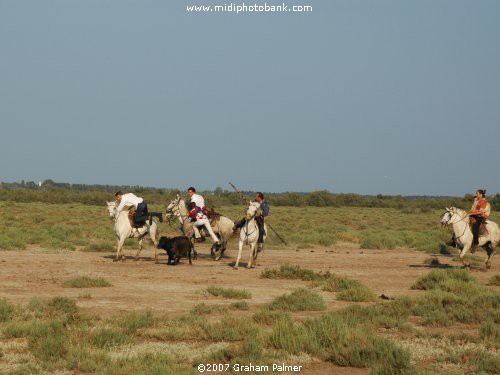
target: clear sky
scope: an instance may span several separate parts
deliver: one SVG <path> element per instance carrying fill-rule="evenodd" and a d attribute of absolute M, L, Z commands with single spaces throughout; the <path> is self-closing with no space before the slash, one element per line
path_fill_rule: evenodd
<path fill-rule="evenodd" d="M 245 190 L 280 191 L 324 190 L 370 194 L 462 195 L 484 186 L 489 193 L 500 192 L 500 0 L 399 0 L 385 1 L 285 0 L 286 5 L 312 5 L 312 13 L 188 13 L 187 5 L 225 5 L 231 1 L 183 0 L 0 0 L 0 181 L 41 180 L 49 178 L 60 182 L 144 185 L 148 186 L 211 189 L 219 186 L 229 189 L 228 180 Z M 273 0 L 253 0 L 245 4 L 282 4 Z"/>

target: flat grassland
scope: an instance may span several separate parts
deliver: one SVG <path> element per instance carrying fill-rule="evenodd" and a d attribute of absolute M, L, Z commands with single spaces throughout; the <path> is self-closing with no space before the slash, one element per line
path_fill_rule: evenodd
<path fill-rule="evenodd" d="M 440 211 L 369 208 L 313 208 L 272 207 L 272 215 L 268 221 L 290 243 L 284 247 L 271 231 L 265 251 L 259 256 L 257 269 L 232 269 L 236 254 L 236 238 L 231 241 L 226 258 L 216 263 L 209 256 L 209 244 L 197 246 L 200 256 L 191 267 L 185 259 L 177 266 L 167 266 L 165 254 L 160 256 L 160 264 L 153 263 L 151 246 L 148 242 L 139 262 L 131 260 L 137 245 L 136 240 L 127 240 L 126 261 L 113 263 L 115 239 L 105 206 L 0 202 L 0 333 L 0 373 L 27 374 L 31 373 L 168 374 L 196 374 L 198 364 L 229 364 L 228 373 L 238 373 L 236 365 L 269 366 L 267 373 L 273 373 L 272 365 L 301 365 L 301 374 L 400 373 L 500 373 L 500 297 L 499 264 L 494 256 L 491 271 L 484 271 L 482 250 L 471 258 L 473 266 L 470 271 L 460 269 L 455 256 L 443 243 L 451 232 L 438 226 Z M 243 208 L 228 206 L 218 210 L 234 220 L 242 216 Z M 178 235 L 177 224 L 160 224 L 162 235 Z M 242 261 L 246 263 L 249 250 L 245 247 Z M 253 373 L 266 373 L 253 367 Z"/>

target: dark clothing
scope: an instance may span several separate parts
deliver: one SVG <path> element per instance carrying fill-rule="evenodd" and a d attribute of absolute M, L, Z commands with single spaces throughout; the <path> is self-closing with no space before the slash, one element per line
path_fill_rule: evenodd
<path fill-rule="evenodd" d="M 144 225 L 149 216 L 148 211 L 147 205 L 144 201 L 140 203 L 139 203 L 137 207 L 134 219 L 135 224 L 140 225 Z"/>
<path fill-rule="evenodd" d="M 263 238 L 266 233 L 265 231 L 264 222 L 264 218 L 269 215 L 270 207 L 269 209 L 269 204 L 264 200 L 263 200 L 260 205 L 261 213 L 262 211 L 261 215 L 256 217 L 255 219 L 257 223 L 259 230 L 259 235 L 258 242 L 259 244 L 263 244 L 264 240 Z M 237 229 L 242 228 L 245 222 L 245 218 L 243 218 L 235 223 L 233 230 Z"/>
<path fill-rule="evenodd" d="M 270 211 L 269 204 L 268 205 L 267 201 L 263 200 L 260 206 L 260 207 L 262 211 L 262 217 L 265 217 L 269 215 L 269 209 Z"/>
<path fill-rule="evenodd" d="M 264 241 L 264 239 L 263 238 L 266 233 L 265 232 L 264 221 L 264 217 L 262 216 L 258 217 L 256 217 L 256 221 L 259 229 L 259 234 L 258 243 L 263 243 Z"/>
<path fill-rule="evenodd" d="M 471 215 L 471 218 L 474 218 L 475 220 L 473 224 L 473 245 L 476 246 L 478 245 L 479 241 L 479 232 L 481 224 L 484 223 L 485 219 L 482 215 Z"/>

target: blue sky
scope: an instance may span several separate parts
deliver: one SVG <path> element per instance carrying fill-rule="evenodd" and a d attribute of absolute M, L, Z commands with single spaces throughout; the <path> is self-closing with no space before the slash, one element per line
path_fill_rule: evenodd
<path fill-rule="evenodd" d="M 245 190 L 280 191 L 309 191 L 322 189 L 365 194 L 462 195 L 484 186 L 489 193 L 500 192 L 500 59 L 499 1 L 423 0 L 418 1 L 292 0 L 287 5 L 313 5 L 312 13 L 187 13 L 186 5 L 223 5 L 228 2 L 193 0 L 157 1 L 73 0 L 27 1 L 0 1 L 0 181 L 51 180 L 78 183 L 124 184 L 184 188 L 193 184 L 201 189 L 226 188 L 231 180 Z"/>

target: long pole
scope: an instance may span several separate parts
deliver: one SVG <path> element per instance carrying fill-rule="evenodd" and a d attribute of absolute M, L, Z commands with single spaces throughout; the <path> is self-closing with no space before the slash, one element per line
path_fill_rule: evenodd
<path fill-rule="evenodd" d="M 240 191 L 238 189 L 232 182 L 229 182 L 229 183 L 233 189 L 237 192 L 244 201 L 250 203 L 250 199 L 244 196 L 244 194 Z M 277 232 L 277 231 L 268 223 L 265 225 L 268 226 L 282 242 L 286 245 L 288 245 L 287 243 Z"/>

